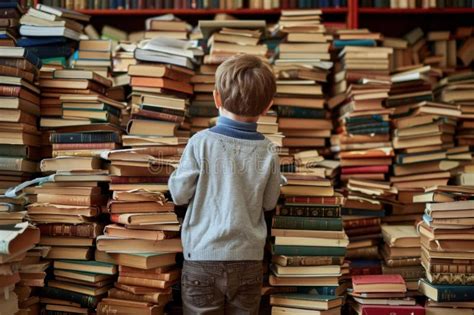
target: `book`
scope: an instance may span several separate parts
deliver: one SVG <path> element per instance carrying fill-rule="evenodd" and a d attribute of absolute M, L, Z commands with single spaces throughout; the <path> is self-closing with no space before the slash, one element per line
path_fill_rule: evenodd
<path fill-rule="evenodd" d="M 272 305 L 292 307 L 309 309 L 322 310 L 326 310 L 334 308 L 342 305 L 342 300 L 340 297 L 328 296 L 322 296 L 306 294 L 276 294 L 270 296 L 270 304 Z"/>
<path fill-rule="evenodd" d="M 434 285 L 430 283 L 424 279 L 420 279 L 419 285 L 419 289 L 424 295 L 437 302 L 455 302 L 472 301 L 472 286 L 452 285 Z"/>
<path fill-rule="evenodd" d="M 406 292 L 406 285 L 404 279 L 399 275 L 370 275 L 366 276 L 356 276 L 352 277 L 354 292 L 363 292 L 367 293 L 374 292 Z"/>
<path fill-rule="evenodd" d="M 338 218 L 327 218 L 323 219 L 319 218 L 311 218 L 288 216 L 274 216 L 273 219 L 272 227 L 276 229 L 287 229 L 316 230 L 320 230 L 337 231 L 342 229 L 342 219 Z"/>

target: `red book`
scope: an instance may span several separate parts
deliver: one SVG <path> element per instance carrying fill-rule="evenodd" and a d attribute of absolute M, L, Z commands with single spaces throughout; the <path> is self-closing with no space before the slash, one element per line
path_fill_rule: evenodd
<path fill-rule="evenodd" d="M 389 166 L 387 165 L 381 165 L 379 166 L 371 166 L 351 167 L 345 167 L 341 168 L 341 173 L 344 174 L 357 174 L 378 173 L 388 173 L 389 171 Z"/>
<path fill-rule="evenodd" d="M 375 225 L 379 226 L 381 222 L 381 218 L 359 218 L 361 219 L 345 220 L 343 223 L 344 228 L 346 231 L 350 229 L 354 229 L 362 227 L 374 226 Z"/>
<path fill-rule="evenodd" d="M 339 205 L 344 203 L 344 197 L 340 196 L 330 197 L 310 197 L 292 196 L 294 197 L 289 197 L 285 198 L 286 203 L 290 203 L 311 204 L 318 204 L 335 205 Z"/>
<path fill-rule="evenodd" d="M 133 177 L 115 176 L 111 176 L 111 183 L 114 184 L 130 184 L 151 183 L 167 183 L 170 177 L 166 176 L 146 177 Z"/>
<path fill-rule="evenodd" d="M 403 292 L 407 291 L 405 282 L 402 276 L 398 274 L 394 274 L 390 275 L 389 274 L 385 275 L 369 275 L 353 276 L 352 280 L 354 292 L 361 293 L 368 293 L 375 292 L 388 293 L 395 292 L 393 293 Z"/>
<path fill-rule="evenodd" d="M 425 308 L 419 305 L 413 306 L 398 306 L 376 305 L 360 305 L 360 310 L 361 310 L 360 314 L 367 315 L 425 315 Z"/>

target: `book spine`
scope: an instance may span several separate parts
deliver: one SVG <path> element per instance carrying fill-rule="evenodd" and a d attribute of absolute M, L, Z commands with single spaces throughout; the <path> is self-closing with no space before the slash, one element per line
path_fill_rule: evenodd
<path fill-rule="evenodd" d="M 324 218 L 326 219 L 318 218 L 312 218 L 289 216 L 275 216 L 273 219 L 273 228 L 289 229 L 308 230 L 319 230 L 338 231 L 342 230 L 342 219 L 338 218 Z"/>
<path fill-rule="evenodd" d="M 166 288 L 166 281 L 160 280 L 145 279 L 129 277 L 119 276 L 117 281 L 118 283 L 132 285 L 137 286 L 141 286 L 155 288 L 159 288 L 163 289 Z"/>
<path fill-rule="evenodd" d="M 341 247 L 329 247 L 307 246 L 301 246 L 279 245 L 273 245 L 273 254 L 277 255 L 296 256 L 344 256 L 346 252 L 346 249 Z"/>
<path fill-rule="evenodd" d="M 20 93 L 21 89 L 20 87 L 2 85 L 1 87 L 0 85 L 0 95 L 5 96 L 11 96 L 18 97 Z"/>
<path fill-rule="evenodd" d="M 0 170 L 13 171 L 21 171 L 21 163 L 22 159 L 12 158 L 4 157 L 0 157 Z"/>
<path fill-rule="evenodd" d="M 341 215 L 361 216 L 381 217 L 382 217 L 385 215 L 385 211 L 383 209 L 378 211 L 370 210 L 358 209 L 346 208 L 342 208 L 341 213 L 343 214 Z"/>
<path fill-rule="evenodd" d="M 91 205 L 93 199 L 89 196 L 57 195 L 41 194 L 37 194 L 38 202 L 45 203 L 62 204 L 67 205 L 86 206 Z"/>
<path fill-rule="evenodd" d="M 381 227 L 378 225 L 374 226 L 370 226 L 358 228 L 350 229 L 345 229 L 345 232 L 348 237 L 364 235 L 367 235 L 379 233 L 381 232 Z"/>
<path fill-rule="evenodd" d="M 312 217 L 322 217 L 335 218 L 340 217 L 341 207 L 321 206 L 294 206 L 286 205 L 278 209 L 277 215 L 288 216 Z"/>
<path fill-rule="evenodd" d="M 93 238 L 97 237 L 97 230 L 95 225 L 91 224 L 81 224 L 77 225 L 67 224 L 43 224 L 38 226 L 42 235 L 47 236 L 57 236 L 76 237 L 80 237 Z"/>
<path fill-rule="evenodd" d="M 141 110 L 134 113 L 133 112 L 132 119 L 137 118 L 136 116 L 140 117 L 151 118 L 166 121 L 178 123 L 182 123 L 184 120 L 184 116 L 179 116 L 170 114 L 151 111 L 143 110 Z"/>
<path fill-rule="evenodd" d="M 111 179 L 111 183 L 114 184 L 128 184 L 149 183 L 167 183 L 169 179 L 169 177 L 162 176 L 150 177 L 130 177 L 116 176 L 112 176 Z"/>
<path fill-rule="evenodd" d="M 139 308 L 131 306 L 127 306 L 110 304 L 106 302 L 100 302 L 97 307 L 97 315 L 105 315 L 128 314 L 134 314 L 149 315 L 158 314 L 155 309 L 156 308 L 150 307 L 145 308 L 141 307 Z"/>
<path fill-rule="evenodd" d="M 107 143 L 53 143 L 52 146 L 53 150 L 87 150 L 106 149 L 114 149 L 115 147 L 115 143 L 109 143 L 111 142 Z"/>
<path fill-rule="evenodd" d="M 421 259 L 419 258 L 406 258 L 402 259 L 385 259 L 385 264 L 390 267 L 395 267 L 412 266 L 416 266 L 421 264 Z"/>
<path fill-rule="evenodd" d="M 110 290 L 109 291 L 108 296 L 111 298 L 126 300 L 139 301 L 153 303 L 158 304 L 159 300 L 160 294 L 147 294 L 139 295 L 131 293 L 126 291 L 120 290 L 114 288 Z"/>
<path fill-rule="evenodd" d="M 370 259 L 378 258 L 379 254 L 377 246 L 373 246 L 369 247 L 352 249 L 348 249 L 346 255 L 347 258 L 359 258 L 359 259 L 363 258 Z"/>
<path fill-rule="evenodd" d="M 338 295 L 336 293 L 337 287 L 333 286 L 319 286 L 317 287 L 298 287 L 297 290 L 298 293 L 313 294 L 317 293 L 319 295 L 327 295 L 334 296 Z"/>
<path fill-rule="evenodd" d="M 438 288 L 438 296 L 437 302 L 453 302 L 470 301 L 474 300 L 474 291 L 471 286 L 451 285 L 448 288 L 444 285 Z"/>
<path fill-rule="evenodd" d="M 193 117 L 213 117 L 218 115 L 218 111 L 215 107 L 205 106 L 191 106 L 189 109 L 189 114 Z"/>
<path fill-rule="evenodd" d="M 382 270 L 381 266 L 368 266 L 366 267 L 362 266 L 360 267 L 351 267 L 351 274 L 352 276 L 359 275 L 371 275 L 382 274 Z"/>
<path fill-rule="evenodd" d="M 379 219 L 381 218 L 360 218 L 362 219 L 349 220 L 345 220 L 343 223 L 344 229 L 349 229 L 353 228 L 370 226 L 375 225 L 380 225 L 381 220 Z"/>
<path fill-rule="evenodd" d="M 287 266 L 309 266 L 332 265 L 339 265 L 341 264 L 343 260 L 341 257 L 321 256 L 288 256 L 287 259 Z"/>
<path fill-rule="evenodd" d="M 474 274 L 470 273 L 431 273 L 431 283 L 435 284 L 458 285 L 474 285 Z"/>
<path fill-rule="evenodd" d="M 326 111 L 324 110 L 311 109 L 301 108 L 290 106 L 284 106 L 280 105 L 277 109 L 278 116 L 280 117 L 303 118 L 312 118 L 319 119 L 326 118 Z"/>
<path fill-rule="evenodd" d="M 42 287 L 40 293 L 41 296 L 44 297 L 69 301 L 77 303 L 86 308 L 95 308 L 98 303 L 98 299 L 95 297 L 78 293 L 57 288 L 47 287 Z"/>
<path fill-rule="evenodd" d="M 0 144 L 0 156 L 15 157 L 27 157 L 28 155 L 28 148 L 27 146 L 19 145 L 14 145 Z"/>
<path fill-rule="evenodd" d="M 286 197 L 285 200 L 286 203 L 290 203 L 311 204 L 318 204 L 337 205 L 341 204 L 345 201 L 343 197 L 298 197 L 294 196 L 292 197 Z"/>
<path fill-rule="evenodd" d="M 116 142 L 114 143 L 120 142 L 120 138 L 119 134 L 115 133 L 53 133 L 50 137 L 50 142 L 53 143 L 101 143 Z"/>
<path fill-rule="evenodd" d="M 430 271 L 433 273 L 474 273 L 474 265 L 464 264 L 431 264 L 430 267 Z"/>

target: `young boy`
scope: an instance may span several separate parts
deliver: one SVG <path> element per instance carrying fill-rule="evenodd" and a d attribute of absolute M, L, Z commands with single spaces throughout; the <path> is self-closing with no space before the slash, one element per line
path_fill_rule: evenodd
<path fill-rule="evenodd" d="M 262 276 L 262 259 L 267 232 L 263 211 L 273 209 L 276 205 L 280 190 L 280 176 L 278 155 L 270 141 L 257 131 L 257 120 L 268 111 L 272 104 L 276 88 L 275 78 L 270 68 L 258 58 L 250 55 L 238 55 L 224 62 L 217 68 L 214 99 L 220 115 L 216 126 L 198 133 L 189 140 L 178 167 L 169 180 L 169 187 L 174 203 L 180 205 L 190 203 L 182 226 L 182 242 L 185 261 L 182 272 L 182 295 L 184 314 L 258 314 Z"/>

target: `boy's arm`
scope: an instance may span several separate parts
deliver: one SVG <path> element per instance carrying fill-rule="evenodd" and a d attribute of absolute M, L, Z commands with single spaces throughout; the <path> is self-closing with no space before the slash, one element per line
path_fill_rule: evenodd
<path fill-rule="evenodd" d="M 280 186 L 283 182 L 280 171 L 279 159 L 277 154 L 275 154 L 273 160 L 272 170 L 264 192 L 263 203 L 263 209 L 266 211 L 272 210 L 276 207 L 280 194 Z"/>
<path fill-rule="evenodd" d="M 178 167 L 169 178 L 168 185 L 173 201 L 177 205 L 181 205 L 189 203 L 195 192 L 196 186 L 200 171 L 198 164 L 194 155 L 194 151 L 192 146 L 189 142 L 183 153 Z"/>

